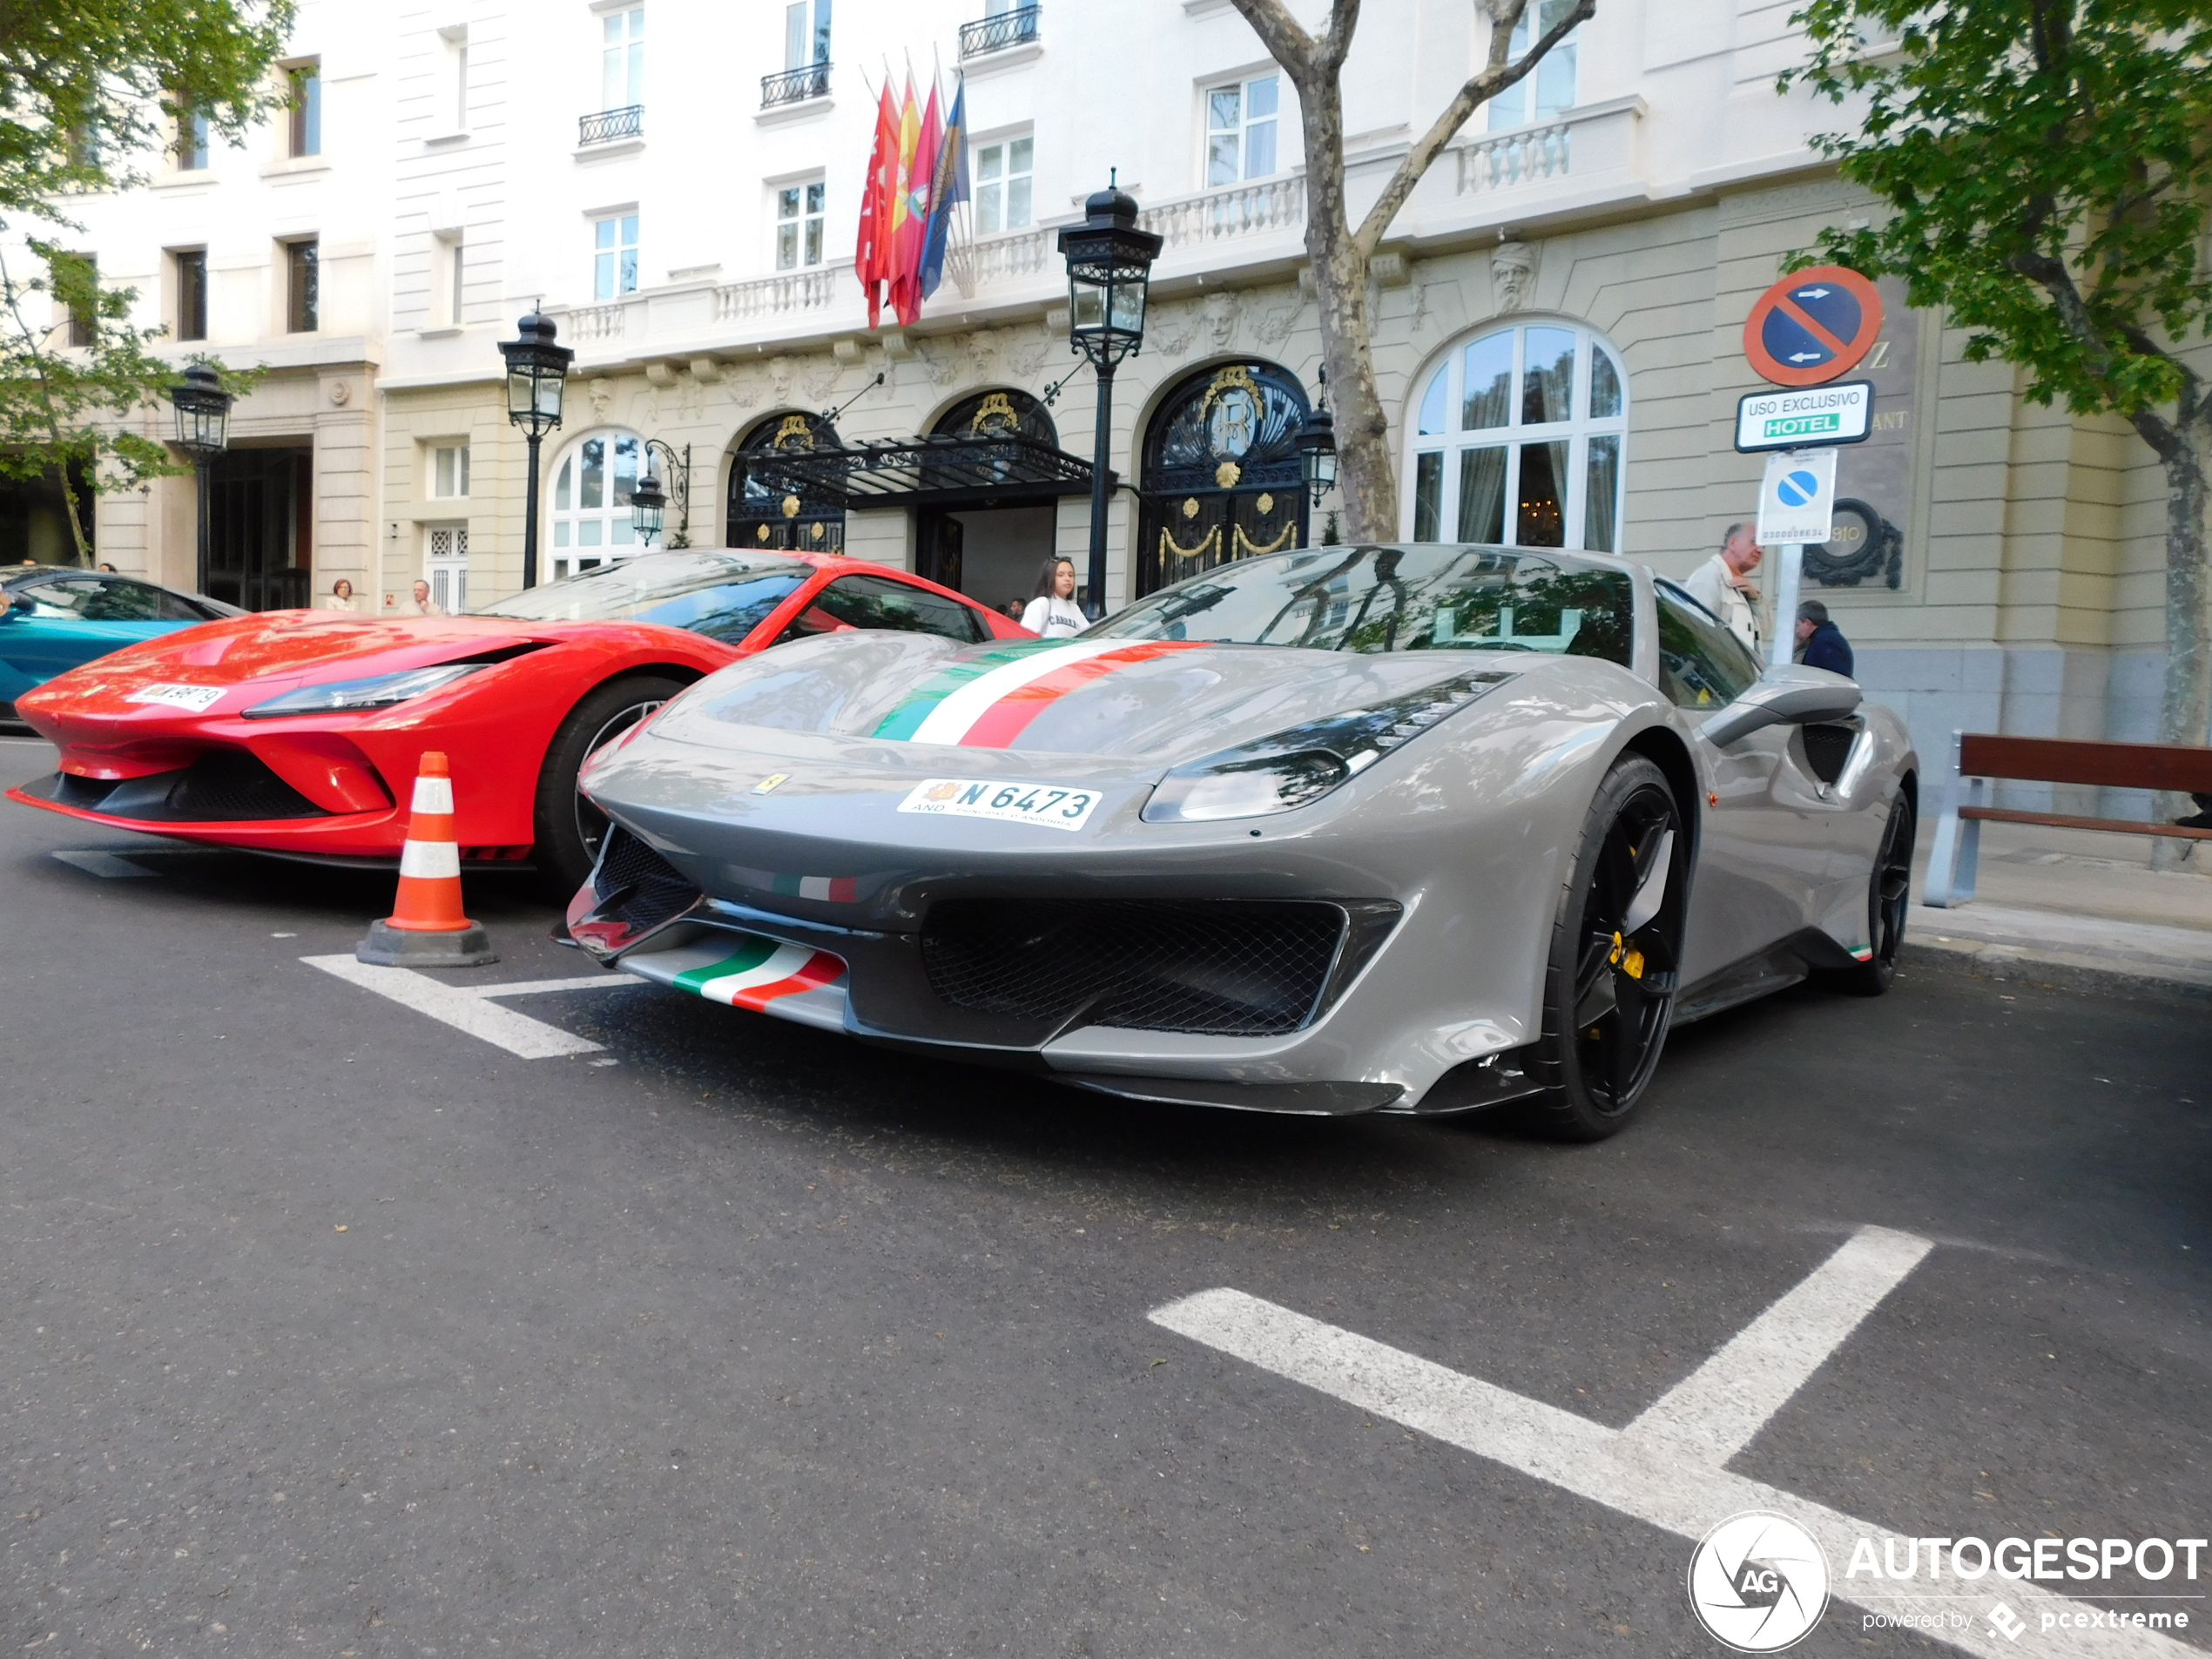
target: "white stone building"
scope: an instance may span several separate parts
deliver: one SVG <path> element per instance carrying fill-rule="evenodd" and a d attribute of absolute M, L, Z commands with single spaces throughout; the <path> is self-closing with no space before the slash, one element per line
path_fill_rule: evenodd
<path fill-rule="evenodd" d="M 577 354 L 563 428 L 545 442 L 543 575 L 633 551 L 624 489 L 650 439 L 688 462 L 690 542 L 828 546 L 930 571 L 995 604 L 1026 592 L 1042 554 L 1086 547 L 1089 497 L 1067 481 L 947 489 L 885 471 L 872 498 L 804 500 L 745 455 L 778 443 L 879 441 L 1010 422 L 1089 461 L 1095 383 L 1069 352 L 1056 232 L 1114 170 L 1163 237 L 1145 345 L 1115 391 L 1109 604 L 1238 553 L 1320 536 L 1276 450 L 1315 390 L 1316 314 L 1300 280 L 1305 214 L 1294 95 L 1226 0 L 405 0 L 389 14 L 306 0 L 293 45 L 322 72 L 320 153 L 295 160 L 278 132 L 89 213 L 103 273 L 139 288 L 145 316 L 175 322 L 179 253 L 206 250 L 208 349 L 273 371 L 238 415 L 236 471 L 278 489 L 266 449 L 293 456 L 288 570 L 254 604 L 349 578 L 378 606 L 402 607 L 416 577 L 478 602 L 520 582 L 524 444 L 505 419 L 496 345 L 539 302 Z M 1817 160 L 1808 136 L 1843 118 L 1774 86 L 1800 55 L 1785 0 L 1606 0 L 1569 51 L 1467 127 L 1399 215 L 1376 268 L 1376 364 L 1403 470 L 1404 534 L 1611 548 L 1683 574 L 1750 512 L 1759 461 L 1732 451 L 1734 402 L 1757 384 L 1740 348 L 1743 318 L 1788 252 L 1871 210 Z M 2161 482 L 2127 428 L 2026 406 L 2009 368 L 1967 364 L 1943 320 L 1896 306 L 1868 367 L 1879 391 L 1875 439 L 1844 455 L 1842 494 L 1866 504 L 1827 551 L 1856 583 L 1814 587 L 1858 648 L 1862 678 L 1906 711 L 1935 765 L 1951 728 L 2148 736 L 2155 718 L 2162 627 Z M 974 189 L 968 239 L 914 327 L 871 328 L 850 261 L 880 84 L 964 71 Z M 1369 0 L 1346 78 L 1353 190 L 1369 192 L 1482 53 L 1482 26 L 1468 0 Z M 179 583 L 192 576 L 189 479 L 100 505 L 100 555 Z M 316 326 L 289 327 L 287 264 L 311 239 L 320 259 Z"/>

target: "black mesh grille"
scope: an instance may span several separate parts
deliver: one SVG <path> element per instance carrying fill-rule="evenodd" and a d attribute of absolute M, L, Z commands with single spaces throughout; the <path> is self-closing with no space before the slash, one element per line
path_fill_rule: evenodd
<path fill-rule="evenodd" d="M 602 857 L 594 873 L 594 891 L 600 901 L 597 914 L 619 921 L 636 933 L 648 930 L 684 912 L 699 898 L 699 889 L 637 837 L 618 826 L 610 827 Z"/>
<path fill-rule="evenodd" d="M 1823 781 L 1832 785 L 1838 780 L 1858 732 L 1855 726 L 1835 724 L 1809 724 L 1800 728 L 1811 770 Z"/>
<path fill-rule="evenodd" d="M 958 1008 L 1021 1018 L 1143 1029 L 1259 1035 L 1296 1031 L 1312 1016 L 1343 931 L 1344 914 L 1333 905 L 1299 902 L 1172 901 L 1041 902 L 1029 900 L 960 900 L 938 903 L 927 914 L 921 941 L 926 971 L 935 995 Z"/>
<path fill-rule="evenodd" d="M 292 787 L 256 756 L 241 750 L 212 752 L 204 755 L 182 774 L 169 793 L 167 805 L 172 815 L 180 821 L 259 820 L 319 817 L 330 815 Z"/>

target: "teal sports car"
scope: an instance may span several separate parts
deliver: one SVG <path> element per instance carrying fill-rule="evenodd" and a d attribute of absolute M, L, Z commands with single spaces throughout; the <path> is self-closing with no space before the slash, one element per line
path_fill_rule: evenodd
<path fill-rule="evenodd" d="M 184 594 L 133 577 L 66 567 L 39 566 L 0 575 L 0 590 L 7 602 L 0 612 L 0 721 L 15 721 L 14 699 L 49 678 L 114 651 L 206 622 L 246 614 L 234 607 L 203 596 Z"/>

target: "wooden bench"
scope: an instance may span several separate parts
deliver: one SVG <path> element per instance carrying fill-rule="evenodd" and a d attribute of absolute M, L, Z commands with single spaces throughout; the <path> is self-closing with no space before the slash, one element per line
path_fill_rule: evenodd
<path fill-rule="evenodd" d="M 1979 824 L 1991 821 L 2204 840 L 2212 839 L 2212 830 L 2170 824 L 2000 809 L 1988 805 L 1992 780 L 2005 779 L 2204 794 L 2212 793 L 2212 747 L 2008 737 L 1954 732 L 1954 772 L 1932 851 L 1924 902 L 1944 908 L 1965 903 L 1974 895 Z"/>

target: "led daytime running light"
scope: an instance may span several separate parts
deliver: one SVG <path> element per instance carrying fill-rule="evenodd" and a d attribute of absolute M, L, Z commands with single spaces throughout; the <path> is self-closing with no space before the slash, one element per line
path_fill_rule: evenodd
<path fill-rule="evenodd" d="M 1515 676 L 1508 671 L 1487 671 L 1451 677 L 1415 692 L 1308 722 L 1175 768 L 1158 784 L 1141 815 L 1147 822 L 1186 822 L 1249 818 L 1291 811 L 1320 799 L 1393 751 Z"/>
<path fill-rule="evenodd" d="M 312 713 L 367 711 L 390 706 L 438 690 L 489 664 L 476 662 L 443 664 L 359 679 L 301 686 L 243 711 L 245 718 L 266 718 Z"/>

